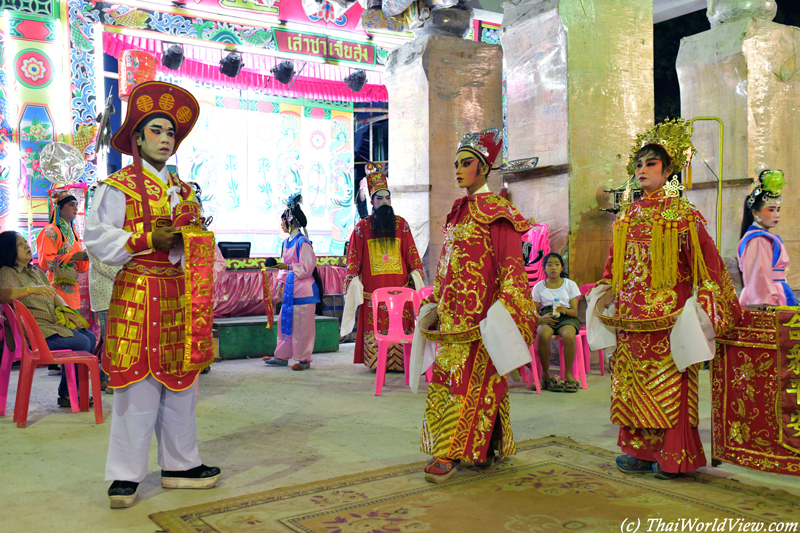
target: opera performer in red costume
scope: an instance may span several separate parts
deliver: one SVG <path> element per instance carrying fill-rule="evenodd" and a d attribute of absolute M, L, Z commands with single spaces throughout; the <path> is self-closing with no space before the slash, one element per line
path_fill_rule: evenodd
<path fill-rule="evenodd" d="M 46 272 L 54 288 L 68 306 L 80 312 L 81 308 L 81 300 L 78 279 L 79 273 L 87 272 L 89 267 L 88 255 L 84 250 L 81 242 L 74 229 L 73 223 L 78 213 L 78 202 L 76 197 L 68 190 L 56 192 L 53 198 L 55 204 L 51 214 L 50 223 L 41 230 L 36 239 L 39 266 Z"/>
<path fill-rule="evenodd" d="M 345 307 L 340 334 L 347 335 L 352 331 L 356 308 L 360 305 L 354 363 L 362 363 L 373 371 L 377 366 L 378 345 L 375 337 L 371 293 L 377 289 L 389 287 L 413 287 L 416 291 L 423 287 L 423 267 L 409 226 L 406 220 L 394 213 L 387 181 L 387 175 L 380 167 L 369 163 L 367 167 L 367 180 L 374 213 L 358 222 L 351 236 L 348 248 L 347 273 L 344 281 Z M 387 353 L 387 371 L 404 372 L 403 344 L 391 344 Z M 387 308 L 384 304 L 379 311 L 378 324 L 383 331 L 388 330 L 389 320 Z M 404 318 L 404 329 L 410 333 L 414 328 L 413 311 L 409 309 Z"/>
<path fill-rule="evenodd" d="M 714 359 L 714 335 L 728 332 L 741 317 L 741 311 L 728 273 L 714 243 L 706 231 L 704 219 L 692 204 L 680 196 L 681 187 L 677 174 L 690 162 L 694 151 L 685 121 L 678 119 L 665 122 L 638 136 L 632 150 L 627 172 L 638 180 L 644 196 L 635 202 L 624 204 L 614 224 L 614 240 L 604 271 L 604 278 L 588 297 L 587 330 L 592 349 L 617 347 L 613 357 L 611 411 L 611 421 L 620 426 L 618 444 L 624 453 L 615 460 L 622 472 L 653 472 L 658 479 L 669 479 L 706 465 L 706 460 L 698 432 L 698 362 Z M 605 335 L 606 343 L 594 340 Z"/>
<path fill-rule="evenodd" d="M 413 391 L 426 364 L 420 364 L 421 338 L 437 344 L 433 369 L 433 380 L 429 385 L 422 431 L 421 450 L 433 456 L 426 468 L 426 481 L 440 483 L 451 477 L 462 460 L 485 466 L 492 465 L 496 453 L 501 459 L 516 452 L 509 421 L 510 411 L 506 373 L 531 361 L 527 347 L 534 342 L 535 310 L 524 269 L 521 237 L 531 226 L 509 201 L 491 192 L 487 185 L 488 174 L 502 146 L 501 133 L 495 128 L 465 135 L 458 147 L 455 160 L 456 182 L 468 195 L 455 201 L 443 228 L 445 240 L 436 273 L 433 293 L 421 303 L 411 362 L 411 383 Z"/>
<path fill-rule="evenodd" d="M 132 155 L 135 162 L 102 181 L 96 190 L 87 221 L 85 244 L 97 259 L 109 265 L 124 265 L 114 282 L 108 318 L 103 369 L 109 376 L 109 386 L 115 389 L 105 480 L 114 481 L 108 491 L 111 508 L 128 507 L 135 501 L 138 484 L 146 477 L 150 442 L 154 431 L 157 438 L 163 488 L 211 488 L 221 476 L 219 468 L 203 466 L 197 446 L 195 410 L 197 375 L 212 362 L 210 324 L 213 305 L 213 234 L 198 228 L 199 209 L 194 190 L 166 168 L 166 162 L 190 132 L 198 117 L 199 107 L 195 98 L 182 87 L 160 82 L 146 82 L 133 89 L 124 123 L 112 139 L 112 146 L 122 153 Z"/>

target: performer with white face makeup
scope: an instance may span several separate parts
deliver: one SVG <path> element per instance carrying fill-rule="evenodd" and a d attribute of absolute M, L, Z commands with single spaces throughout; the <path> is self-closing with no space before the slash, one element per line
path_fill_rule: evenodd
<path fill-rule="evenodd" d="M 779 224 L 781 205 L 781 191 L 785 183 L 782 170 L 766 170 L 761 172 L 745 202 L 741 231 L 741 238 L 737 250 L 744 286 L 739 298 L 741 305 L 751 305 L 796 306 L 797 302 L 793 292 L 786 281 L 786 270 L 788 269 L 789 255 L 780 237 L 770 232 Z"/>
<path fill-rule="evenodd" d="M 111 508 L 128 507 L 134 503 L 139 483 L 146 477 L 151 435 L 156 432 L 163 488 L 210 488 L 220 479 L 220 468 L 203 466 L 197 446 L 195 411 L 196 401 L 196 380 L 200 370 L 213 362 L 210 338 L 197 339 L 198 323 L 211 321 L 211 313 L 197 314 L 190 300 L 197 300 L 197 287 L 211 285 L 213 258 L 213 236 L 199 227 L 199 209 L 194 189 L 167 170 L 166 162 L 190 132 L 200 112 L 196 99 L 184 88 L 161 82 L 147 82 L 136 87 L 131 93 L 125 121 L 112 140 L 112 146 L 122 153 L 132 155 L 135 162 L 112 175 L 98 186 L 86 221 L 85 244 L 94 257 L 108 265 L 124 265 L 114 282 L 108 318 L 103 369 L 109 376 L 109 386 L 115 389 L 105 480 L 114 482 L 108 490 Z M 203 272 L 194 270 L 197 262 L 189 256 L 201 258 Z M 209 242 L 199 243 L 193 239 L 202 233 Z M 194 288 L 185 282 L 190 273 Z M 193 233 L 181 232 L 181 228 L 192 228 Z M 184 246 L 184 238 L 196 244 Z"/>

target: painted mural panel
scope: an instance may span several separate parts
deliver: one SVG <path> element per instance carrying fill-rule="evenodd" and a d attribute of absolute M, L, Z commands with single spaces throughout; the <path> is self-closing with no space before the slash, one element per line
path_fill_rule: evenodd
<path fill-rule="evenodd" d="M 201 97 L 201 117 L 192 133 L 182 144 L 177 156 L 179 172 L 184 180 L 197 181 L 203 190 L 202 199 L 206 216 L 213 216 L 217 240 L 250 241 L 252 255 L 278 255 L 284 236 L 279 229 L 279 218 L 290 195 L 300 191 L 304 198 L 303 208 L 308 218 L 308 229 L 317 254 L 342 255 L 354 221 L 354 207 L 352 202 L 353 166 L 352 112 L 324 105 L 265 98 L 243 99 L 221 96 Z"/>

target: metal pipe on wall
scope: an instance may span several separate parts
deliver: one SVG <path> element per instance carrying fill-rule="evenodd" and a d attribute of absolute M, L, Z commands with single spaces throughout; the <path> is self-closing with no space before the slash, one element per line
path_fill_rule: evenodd
<path fill-rule="evenodd" d="M 721 234 L 722 202 L 722 187 L 724 144 L 724 123 L 720 118 L 710 116 L 694 117 L 689 122 L 688 127 L 690 135 L 693 133 L 693 123 L 696 121 L 714 121 L 718 122 L 720 127 L 719 132 L 719 147 L 718 170 L 717 179 L 718 183 L 717 188 L 717 211 L 716 234 L 716 244 L 720 252 L 722 247 Z M 691 188 L 691 181 L 686 186 L 687 190 Z"/>

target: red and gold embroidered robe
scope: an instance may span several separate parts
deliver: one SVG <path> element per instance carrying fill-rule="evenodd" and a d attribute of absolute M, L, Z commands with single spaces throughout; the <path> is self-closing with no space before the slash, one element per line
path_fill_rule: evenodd
<path fill-rule="evenodd" d="M 529 346 L 534 340 L 534 308 L 522 260 L 521 235 L 530 229 L 530 225 L 508 201 L 492 193 L 480 193 L 457 200 L 447 218 L 444 244 L 436 275 L 434 293 L 422 303 L 438 302 L 439 332 L 425 337 L 438 343 L 432 381 L 429 386 L 423 425 L 421 451 L 439 458 L 485 462 L 492 441 L 502 458 L 516 452 L 509 421 L 510 414 L 507 378 L 498 374 L 481 339 L 479 324 L 495 301 L 501 301 L 515 321 Z"/>
<path fill-rule="evenodd" d="M 345 294 L 352 279 L 359 276 L 364 287 L 364 304 L 359 309 L 354 363 L 363 363 L 370 369 L 376 369 L 378 349 L 373 327 L 373 312 L 371 293 L 378 288 L 414 286 L 409 282 L 410 272 L 417 271 L 423 276 L 423 268 L 409 225 L 402 217 L 396 216 L 395 242 L 391 245 L 381 243 L 372 235 L 371 216 L 359 221 L 354 230 L 348 247 L 347 272 L 344 282 Z M 404 368 L 403 344 L 391 344 L 387 353 L 387 370 L 403 372 Z M 384 333 L 388 330 L 389 321 L 387 308 L 384 303 L 378 314 L 378 325 Z M 413 332 L 414 325 L 413 310 L 409 307 L 403 324 L 407 332 Z"/>
<path fill-rule="evenodd" d="M 135 171 L 133 165 L 121 169 L 103 182 L 120 190 L 126 194 L 126 218 L 123 228 L 131 234 L 126 246 L 130 253 L 149 252 L 132 258 L 118 274 L 114 282 L 106 332 L 106 344 L 103 368 L 109 375 L 109 387 L 122 387 L 142 380 L 150 373 L 169 389 L 179 391 L 191 386 L 202 367 L 211 364 L 213 356 L 209 346 L 206 359 L 198 369 L 188 370 L 184 369 L 185 327 L 185 278 L 180 266 L 172 264 L 167 253 L 154 249 L 152 243 L 152 230 L 172 225 L 172 214 L 167 189 L 173 186 L 181 186 L 179 194 L 183 200 L 195 200 L 195 191 L 171 172 L 167 184 L 143 169 L 145 187 L 147 194 L 143 197 L 136 183 Z M 144 232 L 143 201 L 149 202 L 151 213 L 151 232 Z"/>
<path fill-rule="evenodd" d="M 603 283 L 614 283 L 615 275 L 619 286 L 615 302 L 615 318 L 600 317 L 605 324 L 617 329 L 617 349 L 613 358 L 611 410 L 611 421 L 620 426 L 618 443 L 624 452 L 638 459 L 658 462 L 665 472 L 692 472 L 706 463 L 698 431 L 698 365 L 692 365 L 681 374 L 672 360 L 669 335 L 687 299 L 692 295 L 693 287 L 698 286 L 697 300 L 710 318 L 717 334 L 728 331 L 741 318 L 741 311 L 729 275 L 713 242 L 706 230 L 703 216 L 684 198 L 666 198 L 662 189 L 651 195 L 635 202 L 621 212 L 615 223 L 615 241 L 605 267 Z M 615 249 L 621 262 L 615 265 Z"/>

